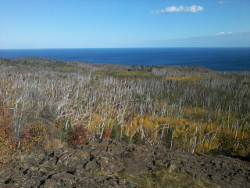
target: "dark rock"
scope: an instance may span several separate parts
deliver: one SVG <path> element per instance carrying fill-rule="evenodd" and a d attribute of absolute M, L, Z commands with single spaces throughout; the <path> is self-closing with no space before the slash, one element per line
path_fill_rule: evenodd
<path fill-rule="evenodd" d="M 165 187 L 163 185 L 166 181 L 175 187 L 184 187 L 185 184 L 196 187 L 241 187 L 250 187 L 250 164 L 249 162 L 222 156 L 196 155 L 178 151 L 168 152 L 166 147 L 160 145 L 154 146 L 126 144 L 113 141 L 84 146 L 78 149 L 64 148 L 47 153 L 39 150 L 29 154 L 19 154 L 8 164 L 0 168 L 0 187 L 61 187 L 100 187 L 104 188 L 109 187 L 128 187 L 132 188 L 139 187 L 144 187 L 146 182 L 150 182 L 157 187 Z"/>

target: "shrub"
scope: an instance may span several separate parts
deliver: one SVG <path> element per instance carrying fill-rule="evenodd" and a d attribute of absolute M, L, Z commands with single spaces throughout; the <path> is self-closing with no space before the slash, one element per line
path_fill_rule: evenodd
<path fill-rule="evenodd" d="M 106 128 L 104 131 L 103 139 L 106 141 L 108 141 L 112 139 L 112 128 Z"/>
<path fill-rule="evenodd" d="M 48 138 L 48 130 L 47 126 L 38 122 L 34 123 L 32 123 L 26 126 L 26 127 L 23 132 L 21 144 L 21 149 L 24 150 L 30 150 L 35 147 L 37 148 L 41 148 L 41 150 L 44 146 L 44 145 Z"/>
<path fill-rule="evenodd" d="M 234 132 L 228 129 L 224 129 L 219 133 L 218 138 L 219 144 L 218 151 L 223 153 L 227 155 L 234 156 L 246 157 L 250 155 L 250 132 L 248 131 L 243 132 L 239 132 L 236 137 Z"/>
<path fill-rule="evenodd" d="M 88 143 L 88 130 L 86 128 L 81 125 L 78 125 L 74 127 L 69 129 L 68 133 L 67 138 L 68 143 L 73 146 L 79 146 L 84 145 Z"/>
<path fill-rule="evenodd" d="M 46 60 L 37 60 L 31 59 L 27 60 L 6 61 L 1 59 L 0 72 L 0 93 L 6 94 L 5 100 L 1 100 L 0 131 L 1 145 L 8 149 L 12 144 L 15 148 L 15 135 L 20 135 L 18 131 L 23 130 L 22 146 L 25 146 L 24 142 L 33 145 L 43 145 L 45 140 L 61 147 L 57 139 L 75 145 L 87 144 L 88 140 L 103 140 L 116 139 L 154 144 L 163 143 L 169 147 L 188 151 L 205 153 L 213 151 L 224 150 L 244 157 L 249 151 L 249 126 L 250 94 L 249 89 L 250 73 L 221 74 L 220 72 L 204 71 L 198 69 L 178 67 L 138 68 L 125 68 L 108 65 L 66 64 L 57 63 Z M 13 107 L 15 113 L 11 113 L 8 107 Z M 81 121 L 81 126 L 76 125 Z M 57 121 L 60 121 L 57 128 Z M 165 133 L 161 131 L 165 128 Z"/>
<path fill-rule="evenodd" d="M 9 108 L 4 104 L 3 99 L 4 98 L 0 97 L 0 166 L 1 164 L 1 163 L 5 163 L 11 159 L 10 155 L 12 155 L 12 154 L 16 148 L 16 143 L 14 137 L 13 138 L 12 123 L 13 121 L 12 114 Z"/>

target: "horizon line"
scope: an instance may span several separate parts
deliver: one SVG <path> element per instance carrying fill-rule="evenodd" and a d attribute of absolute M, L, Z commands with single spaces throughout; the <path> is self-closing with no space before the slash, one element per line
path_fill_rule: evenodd
<path fill-rule="evenodd" d="M 58 47 L 60 48 L 54 47 L 56 48 L 51 47 L 53 48 L 0 48 L 0 50 L 66 50 L 89 49 L 165 49 L 170 48 L 168 49 L 180 48 L 178 49 L 185 48 L 195 48 L 193 49 L 204 48 L 202 49 L 207 48 L 228 48 L 226 49 L 235 48 L 250 48 L 250 46 L 228 46 L 230 47 L 222 46 L 209 46 L 193 47 L 189 46 L 191 47 L 79 47 L 73 48 L 75 47 L 64 48 Z"/>

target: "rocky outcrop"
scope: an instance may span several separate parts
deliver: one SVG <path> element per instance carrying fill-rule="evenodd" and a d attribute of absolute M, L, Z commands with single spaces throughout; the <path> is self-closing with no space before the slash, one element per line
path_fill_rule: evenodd
<path fill-rule="evenodd" d="M 65 148 L 48 152 L 40 151 L 30 153 L 20 154 L 15 157 L 10 164 L 3 166 L 0 170 L 0 187 L 73 187 L 103 187 L 132 187 L 186 187 L 184 186 L 193 187 L 250 187 L 250 163 L 235 159 L 223 156 L 194 155 L 177 151 L 169 152 L 162 146 L 152 146 L 115 143 L 109 143 L 95 144 L 87 145 L 77 149 Z"/>

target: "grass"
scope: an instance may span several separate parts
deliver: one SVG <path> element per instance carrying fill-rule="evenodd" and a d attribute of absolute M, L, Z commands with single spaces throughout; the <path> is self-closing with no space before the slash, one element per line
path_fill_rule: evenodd
<path fill-rule="evenodd" d="M 178 76 L 176 77 L 167 77 L 164 79 L 171 81 L 180 81 L 185 82 L 183 81 L 190 82 L 194 82 L 199 81 L 205 78 L 201 77 L 202 76 L 187 76 L 189 77 L 185 76 Z"/>
<path fill-rule="evenodd" d="M 155 75 L 150 72 L 140 71 L 132 71 L 125 70 L 121 71 L 115 71 L 110 73 L 111 76 L 118 78 L 145 78 L 143 79 L 150 78 L 157 78 L 159 77 Z"/>
<path fill-rule="evenodd" d="M 74 64 L 38 59 L 23 59 L 14 61 L 8 60 L 0 60 L 0 81 L 1 111 L 5 111 L 4 115 L 0 116 L 1 133 L 8 127 L 8 137 L 0 135 L 1 146 L 12 145 L 19 149 L 29 149 L 41 147 L 54 148 L 56 144 L 61 145 L 81 145 L 89 142 L 113 139 L 124 140 L 131 142 L 140 142 L 153 145 L 158 144 L 164 144 L 170 149 L 179 149 L 195 153 L 214 153 L 219 152 L 232 156 L 249 157 L 250 153 L 249 143 L 250 137 L 250 86 L 250 73 L 223 73 L 195 68 L 172 68 L 149 68 L 123 67 L 108 65 L 95 65 L 72 63 Z M 12 144 L 3 144 L 3 140 Z"/>

